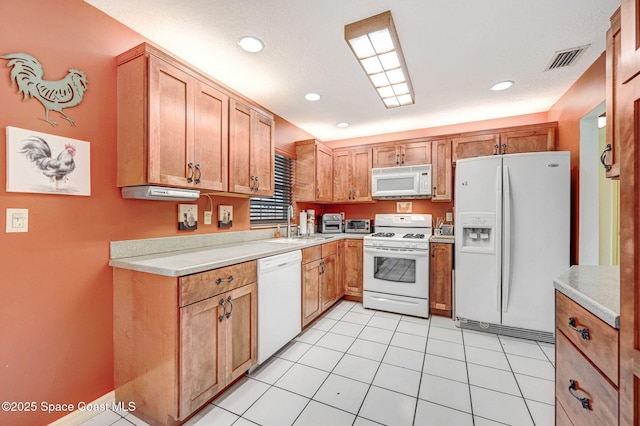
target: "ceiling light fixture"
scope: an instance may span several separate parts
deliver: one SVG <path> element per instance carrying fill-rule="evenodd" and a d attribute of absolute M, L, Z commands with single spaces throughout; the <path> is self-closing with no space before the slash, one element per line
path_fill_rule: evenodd
<path fill-rule="evenodd" d="M 510 80 L 505 80 L 507 81 L 502 81 L 495 84 L 490 88 L 490 90 L 495 91 L 501 91 L 510 88 L 514 83 L 514 82 Z"/>
<path fill-rule="evenodd" d="M 380 14 L 345 26 L 345 38 L 354 54 L 387 108 L 392 108 L 416 103 L 415 97 L 399 41 L 390 11 Z"/>
<path fill-rule="evenodd" d="M 238 43 L 242 49 L 248 52 L 253 53 L 261 52 L 264 48 L 264 43 L 259 39 L 255 37 L 251 36 L 244 36 L 239 39 Z"/>
<path fill-rule="evenodd" d="M 340 122 L 336 124 L 337 127 L 342 128 L 346 128 L 350 126 L 351 125 L 347 122 Z"/>
<path fill-rule="evenodd" d="M 312 102 L 320 100 L 321 97 L 320 94 L 312 92 L 305 94 L 305 99 Z"/>

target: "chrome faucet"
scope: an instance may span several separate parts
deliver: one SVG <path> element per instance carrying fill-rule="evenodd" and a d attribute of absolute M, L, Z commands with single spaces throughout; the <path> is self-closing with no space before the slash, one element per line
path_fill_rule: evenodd
<path fill-rule="evenodd" d="M 294 212 L 294 210 L 293 205 L 288 205 L 287 210 L 287 238 L 292 238 L 291 220 L 293 216 Z"/>

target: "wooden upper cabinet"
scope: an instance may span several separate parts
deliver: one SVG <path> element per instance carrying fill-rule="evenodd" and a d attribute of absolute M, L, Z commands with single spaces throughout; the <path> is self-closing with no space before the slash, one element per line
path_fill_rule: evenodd
<path fill-rule="evenodd" d="M 453 138 L 453 163 L 460 159 L 482 156 L 495 155 L 499 154 L 499 146 L 500 138 L 499 134 L 490 134 L 486 135 L 478 135 Z"/>
<path fill-rule="evenodd" d="M 452 189 L 453 185 L 452 170 L 452 140 L 440 140 L 431 142 L 432 148 L 432 184 L 433 188 L 431 201 L 444 201 L 448 202 L 452 201 Z"/>
<path fill-rule="evenodd" d="M 622 86 L 621 53 L 620 9 L 618 9 L 611 18 L 611 26 L 607 33 L 606 62 L 606 116 L 607 120 L 606 129 L 606 148 L 602 158 L 602 162 L 605 169 L 607 178 L 620 179 L 620 134 L 621 130 L 620 115 L 618 111 Z"/>
<path fill-rule="evenodd" d="M 399 144 L 393 143 L 380 145 L 373 147 L 372 153 L 373 157 L 373 168 L 417 165 L 426 164 L 430 164 L 432 160 L 431 147 L 431 142 L 410 142 Z"/>
<path fill-rule="evenodd" d="M 453 163 L 460 159 L 482 156 L 556 150 L 557 144 L 556 140 L 557 130 L 557 122 L 527 126 L 523 126 L 515 128 L 500 129 L 496 129 L 495 133 L 463 136 L 453 138 Z"/>
<path fill-rule="evenodd" d="M 309 140 L 296 143 L 296 182 L 295 193 L 296 201 L 303 202 L 329 202 L 333 201 L 333 157 L 332 150 L 318 141 L 314 140 Z"/>
<path fill-rule="evenodd" d="M 371 182 L 372 152 L 372 148 L 356 148 L 343 150 L 334 151 L 333 156 L 334 183 L 333 188 L 334 202 L 359 202 L 371 200 Z"/>
<path fill-rule="evenodd" d="M 220 91 L 205 83 L 197 81 L 195 89 L 194 132 L 194 157 L 200 165 L 199 171 L 200 187 L 223 192 L 228 191 L 228 131 L 229 97 Z"/>
<path fill-rule="evenodd" d="M 621 80 L 623 84 L 640 74 L 640 6 L 637 0 L 621 0 L 621 29 L 623 27 L 621 43 L 622 56 L 624 59 L 621 69 Z"/>
<path fill-rule="evenodd" d="M 556 149 L 556 127 L 543 128 L 508 132 L 500 134 L 500 154 L 511 154 L 529 152 L 548 151 L 552 151 Z"/>
<path fill-rule="evenodd" d="M 262 114 L 249 105 L 232 98 L 230 102 L 229 129 L 229 192 L 260 196 L 272 196 L 274 189 L 274 157 L 275 153 L 274 140 L 275 127 L 273 118 Z"/>
<path fill-rule="evenodd" d="M 118 89 L 117 96 L 118 186 L 153 184 L 223 191 L 227 191 L 228 107 L 228 96 L 185 66 L 150 46 L 143 44 L 117 57 L 118 67 L 117 73 Z"/>

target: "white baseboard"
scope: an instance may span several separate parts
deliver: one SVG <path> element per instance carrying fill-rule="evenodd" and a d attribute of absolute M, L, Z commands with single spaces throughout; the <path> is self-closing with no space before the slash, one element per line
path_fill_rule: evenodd
<path fill-rule="evenodd" d="M 75 410 L 69 414 L 49 424 L 49 426 L 78 426 L 101 413 L 101 411 L 89 410 Z M 112 391 L 87 404 L 88 405 L 98 405 L 102 404 L 111 406 L 111 404 L 115 402 L 115 391 Z"/>

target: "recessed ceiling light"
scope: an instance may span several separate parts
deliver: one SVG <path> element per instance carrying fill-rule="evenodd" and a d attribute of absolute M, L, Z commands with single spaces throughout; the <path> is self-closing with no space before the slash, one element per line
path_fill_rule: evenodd
<path fill-rule="evenodd" d="M 506 80 L 506 81 L 499 82 L 493 85 L 490 89 L 490 90 L 495 91 L 499 91 L 507 89 L 511 87 L 514 83 L 514 82 L 510 80 Z"/>
<path fill-rule="evenodd" d="M 320 100 L 321 97 L 320 94 L 312 92 L 305 94 L 305 99 L 309 101 L 316 101 Z"/>
<path fill-rule="evenodd" d="M 244 36 L 239 39 L 238 43 L 242 49 L 248 52 L 252 53 L 256 53 L 262 51 L 264 47 L 264 43 L 259 39 L 255 37 L 251 36 Z"/>
<path fill-rule="evenodd" d="M 347 122 L 340 122 L 335 125 L 340 128 L 344 128 L 349 127 L 350 124 Z"/>

